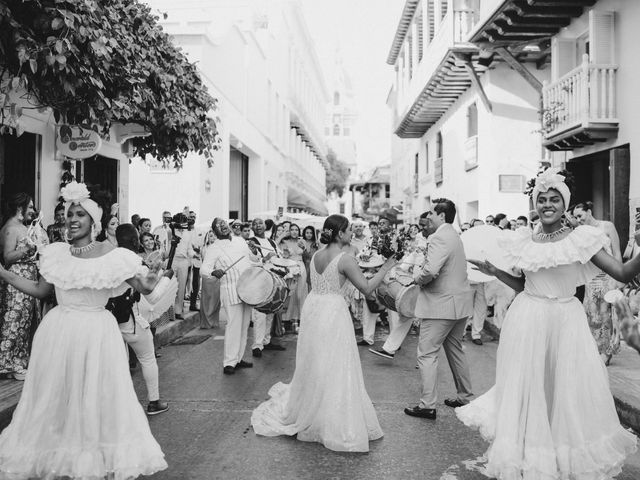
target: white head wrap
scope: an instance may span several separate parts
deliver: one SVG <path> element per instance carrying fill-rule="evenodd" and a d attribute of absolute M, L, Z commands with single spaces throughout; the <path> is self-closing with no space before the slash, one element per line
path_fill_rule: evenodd
<path fill-rule="evenodd" d="M 101 223 L 102 215 L 102 210 L 94 200 L 90 199 L 90 194 L 85 184 L 73 181 L 62 188 L 60 193 L 65 202 L 65 218 L 71 205 L 76 204 L 81 206 L 85 209 L 92 219 L 96 229 L 100 230 L 102 227 Z"/>
<path fill-rule="evenodd" d="M 560 168 L 549 168 L 539 175 L 536 179 L 535 185 L 532 196 L 534 204 L 537 203 L 537 198 L 540 193 L 546 193 L 548 190 L 553 189 L 559 192 L 563 198 L 565 209 L 569 208 L 571 195 L 568 186 L 564 183 L 565 177 L 559 174 Z"/>

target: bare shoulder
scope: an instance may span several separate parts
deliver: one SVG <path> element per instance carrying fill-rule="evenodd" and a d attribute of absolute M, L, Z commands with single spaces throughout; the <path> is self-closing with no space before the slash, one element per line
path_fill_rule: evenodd
<path fill-rule="evenodd" d="M 601 228 L 610 236 L 613 234 L 617 235 L 617 231 L 614 224 L 612 222 L 605 220 L 601 220 L 600 223 Z"/>

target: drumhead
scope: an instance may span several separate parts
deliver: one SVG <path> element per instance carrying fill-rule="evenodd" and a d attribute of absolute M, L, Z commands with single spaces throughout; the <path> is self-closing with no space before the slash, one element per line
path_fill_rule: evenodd
<path fill-rule="evenodd" d="M 274 283 L 273 274 L 260 267 L 250 267 L 242 273 L 238 281 L 237 288 L 238 295 L 242 301 L 251 306 L 260 305 L 269 299 L 273 295 Z"/>
<path fill-rule="evenodd" d="M 412 285 L 404 288 L 400 291 L 396 298 L 396 304 L 398 313 L 403 316 L 410 319 L 415 317 L 415 310 L 420 288 L 418 285 Z"/>
<path fill-rule="evenodd" d="M 279 257 L 272 257 L 269 262 L 278 267 L 293 267 L 298 265 L 296 261 L 295 260 L 287 259 Z"/>

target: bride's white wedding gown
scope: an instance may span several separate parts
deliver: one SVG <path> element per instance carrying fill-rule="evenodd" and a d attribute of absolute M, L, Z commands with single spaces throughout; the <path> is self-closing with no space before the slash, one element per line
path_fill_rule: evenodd
<path fill-rule="evenodd" d="M 366 391 L 351 317 L 343 294 L 349 283 L 347 279 L 341 286 L 338 265 L 343 252 L 335 257 L 321 275 L 315 269 L 315 257 L 310 261 L 312 290 L 307 297 L 302 310 L 296 356 L 296 367 L 291 384 L 276 383 L 269 391 L 270 399 L 258 406 L 252 413 L 251 422 L 255 432 L 263 436 L 297 435 L 297 440 L 322 443 L 326 447 L 334 451 L 365 452 L 369 451 L 369 441 L 380 438 L 383 434 L 371 401 Z"/>

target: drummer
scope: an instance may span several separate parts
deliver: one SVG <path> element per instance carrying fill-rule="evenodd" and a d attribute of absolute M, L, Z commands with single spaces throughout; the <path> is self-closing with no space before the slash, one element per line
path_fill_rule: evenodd
<path fill-rule="evenodd" d="M 253 309 L 251 317 L 253 323 L 254 341 L 252 348 L 252 356 L 258 358 L 262 356 L 262 350 L 284 351 L 285 347 L 271 341 L 271 332 L 274 316 L 274 314 L 266 314 Z M 265 235 L 266 228 L 265 223 L 262 218 L 255 218 L 252 223 L 253 236 L 247 241 L 256 245 L 259 255 L 263 256 L 263 261 L 267 261 L 274 256 L 282 256 L 275 242 Z"/>
<path fill-rule="evenodd" d="M 378 349 L 370 348 L 370 352 L 388 359 L 393 359 L 396 351 L 399 350 L 407 335 L 412 325 L 412 319 L 400 315 L 396 312 L 388 311 L 390 332 L 382 348 Z M 391 273 L 402 274 L 412 270 L 414 266 L 408 264 L 414 262 L 418 263 L 418 259 L 424 258 L 417 249 L 416 252 L 409 252 L 404 260 L 399 263 Z M 379 221 L 380 236 L 391 235 L 392 228 L 391 226 L 396 217 L 388 212 L 391 208 L 383 212 L 384 217 L 381 217 Z M 420 216 L 419 224 L 422 236 L 426 239 L 434 231 L 430 225 L 427 219 L 433 212 L 427 211 Z M 426 248 L 426 242 L 415 240 L 416 248 Z M 418 268 L 422 266 L 418 264 Z"/>
<path fill-rule="evenodd" d="M 217 239 L 206 252 L 201 268 L 202 272 L 220 279 L 220 294 L 221 304 L 227 318 L 224 341 L 224 349 L 223 372 L 228 375 L 235 373 L 236 369 L 245 368 L 251 368 L 253 364 L 242 359 L 246 348 L 248 329 L 251 316 L 251 307 L 243 302 L 237 294 L 237 282 L 243 272 L 252 265 L 252 261 L 260 261 L 260 257 L 251 251 L 246 241 L 239 237 L 233 235 L 226 221 L 221 218 L 214 218 L 212 225 L 212 229 Z"/>

